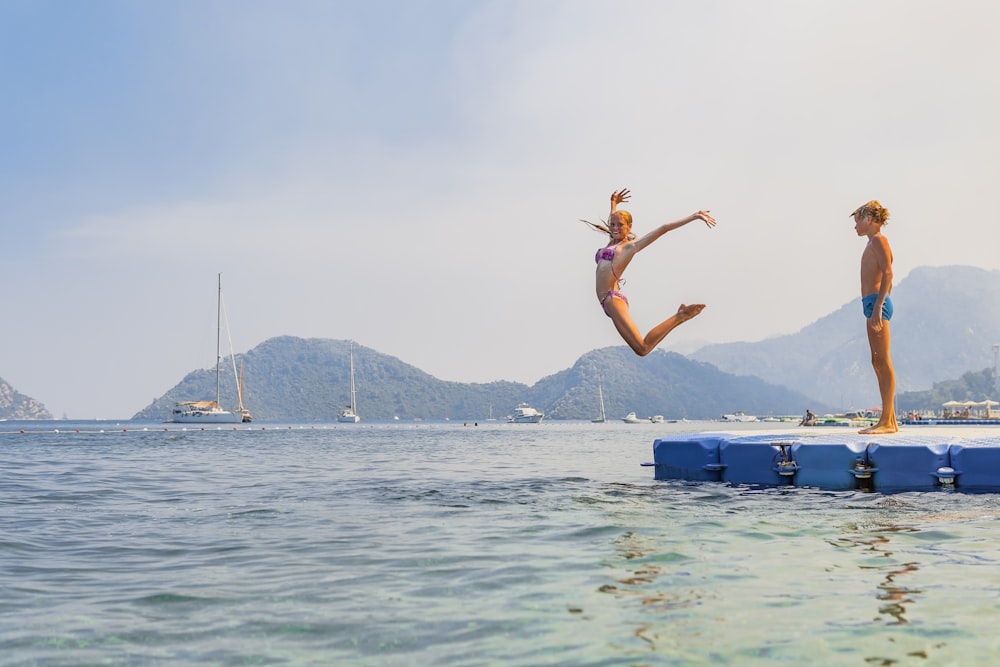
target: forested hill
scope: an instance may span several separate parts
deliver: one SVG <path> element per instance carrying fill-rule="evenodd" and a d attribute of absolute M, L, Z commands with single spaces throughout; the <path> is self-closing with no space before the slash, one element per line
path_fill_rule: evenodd
<path fill-rule="evenodd" d="M 826 407 L 800 393 L 750 377 L 738 377 L 672 352 L 657 351 L 645 358 L 636 357 L 624 346 L 606 348 L 585 353 L 572 367 L 540 380 L 533 386 L 507 381 L 484 383 L 461 383 L 438 379 L 398 359 L 355 343 L 353 347 L 358 411 L 364 420 L 421 419 L 485 420 L 491 413 L 502 420 L 522 401 L 546 413 L 546 419 L 590 419 L 597 415 L 599 386 L 603 387 L 608 418 L 618 418 L 633 410 L 640 416 L 663 415 L 667 418 L 718 418 L 722 413 L 740 410 L 752 413 L 801 414 L 808 408 L 825 411 Z M 283 336 L 266 341 L 236 359 L 244 368 L 244 403 L 257 420 L 333 420 L 350 399 L 350 341 Z M 182 381 L 132 418 L 165 420 L 176 401 L 215 399 L 215 369 L 190 372 Z M 237 406 L 236 382 L 231 369 L 224 376 L 222 406 L 228 408 Z"/>
<path fill-rule="evenodd" d="M 950 401 L 969 401 L 1000 400 L 1000 394 L 998 390 L 993 368 L 986 368 L 979 371 L 970 371 L 955 379 L 937 382 L 928 390 L 902 393 L 897 396 L 897 410 L 902 413 L 910 411 L 940 411 L 944 403 Z"/>
<path fill-rule="evenodd" d="M 0 377 L 0 419 L 25 419 L 29 420 L 36 419 L 52 419 L 52 416 L 42 403 L 35 399 L 19 393 L 4 380 Z"/>

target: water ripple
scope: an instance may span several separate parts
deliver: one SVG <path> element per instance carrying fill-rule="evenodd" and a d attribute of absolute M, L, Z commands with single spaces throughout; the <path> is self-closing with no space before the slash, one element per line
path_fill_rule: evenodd
<path fill-rule="evenodd" d="M 576 424 L 529 427 L 436 424 L 170 432 L 106 427 L 105 432 L 0 434 L 0 666 L 113 664 L 606 665 L 941 664 L 986 664 L 1000 650 L 991 624 L 1000 590 L 992 575 L 1000 561 L 1000 499 L 991 495 L 920 493 L 891 495 L 660 481 L 637 464 L 651 456 L 652 431 Z"/>

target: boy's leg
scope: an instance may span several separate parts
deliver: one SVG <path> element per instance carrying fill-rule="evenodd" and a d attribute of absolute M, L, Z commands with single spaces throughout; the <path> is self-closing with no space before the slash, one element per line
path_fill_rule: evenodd
<path fill-rule="evenodd" d="M 894 401 L 895 393 L 895 377 L 890 355 L 890 328 L 888 320 L 883 320 L 881 330 L 875 331 L 869 321 L 867 330 L 871 353 L 872 364 L 878 382 L 882 404 L 882 412 L 879 422 L 874 426 L 861 430 L 861 434 L 898 432 L 898 426 L 896 421 Z"/>

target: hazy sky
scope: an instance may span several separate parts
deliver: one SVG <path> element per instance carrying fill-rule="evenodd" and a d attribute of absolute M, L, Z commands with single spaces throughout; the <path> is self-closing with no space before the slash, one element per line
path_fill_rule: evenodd
<path fill-rule="evenodd" d="M 237 353 L 278 335 L 354 340 L 447 380 L 536 382 L 594 348 L 623 344 L 595 300 L 593 253 L 605 241 L 576 220 L 606 218 L 610 191 L 630 186 L 637 233 L 705 207 L 719 220 L 715 230 L 695 223 L 666 236 L 631 263 L 624 290 L 644 331 L 684 303 L 707 302 L 705 313 L 669 336 L 663 348 L 690 352 L 699 343 L 753 340 L 793 332 L 859 296 L 858 263 L 863 244 L 847 214 L 872 197 L 888 206 L 897 283 L 917 266 L 961 264 L 1000 269 L 997 192 L 1000 167 L 999 3 L 895 1 L 500 1 L 442 0 L 140 2 L 0 1 L 0 230 L 2 234 L 0 376 L 60 416 L 126 418 L 175 385 L 190 370 L 214 366 L 216 274 L 220 273 Z"/>

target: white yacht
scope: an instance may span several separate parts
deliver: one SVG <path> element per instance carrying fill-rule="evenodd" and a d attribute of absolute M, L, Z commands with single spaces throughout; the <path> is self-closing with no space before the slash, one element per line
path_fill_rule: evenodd
<path fill-rule="evenodd" d="M 540 423 L 544 417 L 544 413 L 538 411 L 530 406 L 526 403 L 522 402 L 515 409 L 513 414 L 508 417 L 508 423 Z"/>
<path fill-rule="evenodd" d="M 748 415 L 740 410 L 736 412 L 722 415 L 723 421 L 734 422 L 757 422 L 759 418 L 753 415 Z"/>

